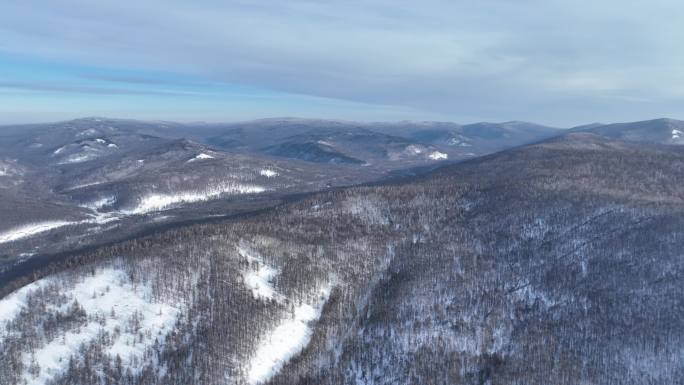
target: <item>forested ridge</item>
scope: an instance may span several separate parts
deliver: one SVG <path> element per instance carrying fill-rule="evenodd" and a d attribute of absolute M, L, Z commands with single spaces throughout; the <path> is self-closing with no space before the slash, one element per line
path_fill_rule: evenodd
<path fill-rule="evenodd" d="M 39 278 L 20 300 L 25 304 L 0 333 L 0 384 L 22 384 L 43 379 L 52 384 L 348 384 L 684 384 L 684 285 L 684 150 L 675 146 L 630 144 L 586 134 L 574 134 L 441 168 L 425 176 L 393 183 L 343 189 L 316 194 L 250 217 L 178 228 L 89 251 L 17 283 L 17 287 Z M 262 377 L 253 371 L 270 333 L 289 320 L 297 320 L 302 309 L 311 310 L 304 346 Z M 39 366 L 36 357 L 49 345 L 63 350 L 75 332 L 93 331 L 63 363 L 54 363 L 53 370 Z M 155 312 L 132 311 L 123 318 L 103 303 L 119 304 L 112 293 L 124 293 Z M 78 291 L 84 281 L 112 281 L 91 294 Z"/>

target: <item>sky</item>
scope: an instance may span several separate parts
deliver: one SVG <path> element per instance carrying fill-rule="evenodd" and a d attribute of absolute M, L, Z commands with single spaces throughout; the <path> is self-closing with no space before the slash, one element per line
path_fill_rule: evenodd
<path fill-rule="evenodd" d="M 595 122 L 631 121 L 662 117 L 684 118 L 684 26 L 684 3 L 678 0 L 633 1 L 629 0 L 481 0 L 477 1 L 405 0 L 228 1 L 210 0 L 99 0 L 0 0 L 0 124 L 52 121 L 88 116 L 186 121 L 234 121 L 277 116 L 290 116 L 370 121 L 433 120 L 462 122 L 522 120 L 563 127 Z"/>

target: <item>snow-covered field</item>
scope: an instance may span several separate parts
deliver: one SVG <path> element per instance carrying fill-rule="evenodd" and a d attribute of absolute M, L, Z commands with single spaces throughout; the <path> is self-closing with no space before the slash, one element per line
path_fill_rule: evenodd
<path fill-rule="evenodd" d="M 65 301 L 59 306 L 50 303 L 43 309 L 37 308 L 29 309 L 41 319 L 54 316 L 76 306 L 82 307 L 86 314 L 85 321 L 81 324 L 64 331 L 34 349 L 32 353 L 26 352 L 22 358 L 27 369 L 22 376 L 26 384 L 31 385 L 45 384 L 66 370 L 71 356 L 78 357 L 81 347 L 97 340 L 102 341 L 105 334 L 104 352 L 112 357 L 119 356 L 124 366 L 135 373 L 154 356 L 145 356 L 145 350 L 156 343 L 163 344 L 165 335 L 171 331 L 182 309 L 175 304 L 152 301 L 151 287 L 145 285 L 132 283 L 124 269 L 112 267 L 97 269 L 93 274 L 81 277 L 75 283 L 55 277 L 46 278 L 27 286 L 0 300 L 0 326 L 13 319 L 27 306 L 29 296 L 36 293 L 42 287 L 53 285 L 65 296 Z M 41 367 L 38 373 L 29 373 L 28 369 L 33 361 Z"/>
<path fill-rule="evenodd" d="M 301 352 L 308 344 L 312 335 L 312 324 L 320 317 L 322 308 L 331 292 L 328 286 L 319 291 L 319 300 L 311 304 L 303 303 L 295 308 L 292 318 L 283 319 L 277 327 L 266 334 L 261 340 L 256 352 L 249 362 L 248 382 L 255 385 L 265 382 L 275 374 L 292 358 Z"/>
<path fill-rule="evenodd" d="M 69 225 L 75 224 L 78 222 L 64 221 L 43 221 L 45 222 L 40 222 L 22 225 L 5 231 L 0 233 L 0 243 L 6 243 L 22 239 L 57 228 Z"/>
<path fill-rule="evenodd" d="M 26 300 L 29 294 L 45 285 L 48 280 L 39 280 L 23 287 L 8 295 L 0 300 L 0 342 L 5 338 L 6 328 L 5 330 L 6 323 L 12 321 L 26 304 Z"/>
<path fill-rule="evenodd" d="M 273 299 L 280 301 L 285 297 L 276 292 L 272 284 L 272 280 L 279 272 L 278 270 L 266 264 L 261 257 L 243 248 L 239 248 L 238 251 L 241 256 L 249 261 L 251 268 L 244 272 L 243 271 L 243 276 L 245 284 L 251 290 L 254 297 L 272 300 Z"/>
<path fill-rule="evenodd" d="M 82 207 L 88 208 L 88 209 L 96 211 L 101 209 L 107 206 L 110 206 L 116 203 L 117 199 L 113 196 L 108 196 L 100 198 L 83 205 Z"/>
<path fill-rule="evenodd" d="M 309 343 L 312 333 L 312 325 L 320 316 L 322 308 L 330 295 L 330 286 L 326 286 L 317 293 L 317 300 L 312 303 L 303 303 L 294 308 L 292 317 L 285 318 L 272 330 L 262 337 L 256 352 L 249 362 L 248 382 L 253 385 L 265 382 L 281 369 L 288 361 L 303 350 Z M 238 248 L 239 255 L 248 260 L 253 268 L 243 274 L 246 284 L 251 290 L 255 297 L 279 301 L 283 301 L 285 297 L 274 289 L 270 281 L 278 274 L 278 270 L 264 263 L 261 257 L 242 248 Z"/>
<path fill-rule="evenodd" d="M 187 161 L 188 163 L 193 162 L 199 160 L 207 159 L 211 159 L 215 158 L 211 155 L 205 153 L 201 153 L 192 158 Z"/>
<path fill-rule="evenodd" d="M 66 226 L 87 224 L 92 225 L 100 225 L 109 223 L 119 220 L 128 215 L 135 215 L 161 211 L 179 206 L 184 204 L 207 201 L 218 198 L 223 195 L 257 194 L 267 191 L 265 187 L 254 185 L 231 182 L 227 182 L 208 187 L 203 190 L 172 193 L 154 193 L 141 197 L 134 209 L 118 211 L 106 211 L 107 207 L 113 205 L 117 202 L 117 198 L 113 196 L 102 197 L 81 205 L 91 211 L 89 219 L 75 221 L 59 220 L 49 220 L 21 225 L 0 232 L 0 244 L 22 240 L 54 229 Z"/>
<path fill-rule="evenodd" d="M 0 244 L 5 243 L 23 240 L 61 227 L 85 224 L 91 224 L 100 225 L 109 223 L 121 219 L 121 214 L 117 212 L 100 212 L 94 209 L 90 219 L 76 221 L 69 221 L 59 220 L 31 223 L 15 227 L 0 233 Z"/>
<path fill-rule="evenodd" d="M 211 186 L 203 190 L 191 192 L 191 191 L 172 193 L 155 193 L 144 196 L 133 209 L 126 212 L 128 214 L 143 214 L 167 209 L 180 204 L 206 201 L 217 198 L 225 194 L 233 195 L 246 194 L 255 194 L 265 192 L 267 189 L 261 186 L 227 182 L 215 186 Z"/>
<path fill-rule="evenodd" d="M 268 178 L 271 178 L 279 175 L 278 172 L 275 171 L 270 169 L 263 169 L 259 171 L 259 174 Z"/>
<path fill-rule="evenodd" d="M 444 153 L 437 151 L 433 151 L 429 156 L 430 159 L 435 160 L 441 160 L 449 158 L 447 157 L 449 156 L 445 153 Z"/>

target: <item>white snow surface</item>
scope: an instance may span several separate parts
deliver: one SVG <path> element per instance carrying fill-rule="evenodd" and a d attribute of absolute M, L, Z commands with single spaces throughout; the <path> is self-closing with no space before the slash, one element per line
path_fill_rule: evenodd
<path fill-rule="evenodd" d="M 5 338 L 5 327 L 6 323 L 12 321 L 16 316 L 26 305 L 27 296 L 33 291 L 38 289 L 46 284 L 46 280 L 40 280 L 27 285 L 0 299 L 0 342 Z"/>
<path fill-rule="evenodd" d="M 13 176 L 22 175 L 23 173 L 23 169 L 18 166 L 17 166 L 15 162 L 10 161 L 6 161 L 0 160 L 0 176 Z"/>
<path fill-rule="evenodd" d="M 79 153 L 68 156 L 67 158 L 57 164 L 66 164 L 79 163 L 91 160 L 97 156 L 93 153 L 89 153 L 84 152 L 80 153 Z"/>
<path fill-rule="evenodd" d="M 78 221 L 68 221 L 60 220 L 39 222 L 22 225 L 5 231 L 0 233 L 0 244 L 21 240 L 27 238 L 58 228 L 66 226 L 84 224 L 104 224 L 119 220 L 122 215 L 118 212 L 100 212 L 97 208 L 89 206 L 85 206 L 93 211 L 89 216 L 91 218 Z M 98 201 L 91 203 L 94 205 L 103 203 Z"/>
<path fill-rule="evenodd" d="M 172 304 L 155 302 L 152 299 L 151 287 L 133 284 L 124 270 L 117 268 L 104 268 L 96 271 L 95 275 L 89 275 L 80 278 L 74 286 L 61 289 L 69 301 L 61 307 L 48 307 L 48 311 L 55 312 L 69 307 L 76 301 L 81 305 L 88 315 L 87 323 L 64 333 L 35 350 L 33 357 L 41 368 L 40 373 L 35 377 L 26 371 L 23 376 L 27 385 L 39 385 L 44 384 L 64 372 L 72 355 L 78 356 L 80 346 L 95 340 L 100 333 L 108 332 L 113 341 L 104 348 L 113 357 L 120 356 L 125 367 L 130 367 L 134 373 L 143 367 L 145 350 L 154 344 L 156 338 L 162 344 L 166 334 L 171 331 L 181 311 L 179 307 Z M 29 292 L 54 280 L 61 285 L 63 283 L 50 276 L 24 288 L 0 301 L 0 307 L 3 317 L 12 319 L 26 304 L 24 300 Z M 32 357 L 30 353 L 25 353 L 23 359 L 27 368 L 30 364 Z M 131 327 L 133 318 L 139 319 L 139 329 L 135 330 Z M 93 320 L 94 316 L 105 319 L 103 323 Z M 120 329 L 120 334 L 115 333 L 114 329 Z M 146 336 L 140 340 L 140 335 Z"/>
<path fill-rule="evenodd" d="M 106 206 L 114 205 L 113 204 L 117 201 L 116 197 L 112 196 L 105 196 L 107 197 L 102 197 L 83 205 L 83 207 L 93 210 L 99 210 Z"/>
<path fill-rule="evenodd" d="M 321 311 L 330 294 L 331 284 L 319 289 L 317 300 L 312 303 L 303 303 L 295 307 L 293 315 L 282 320 L 277 326 L 262 337 L 255 353 L 249 361 L 248 382 L 255 385 L 267 381 L 276 373 L 293 357 L 300 353 L 308 344 L 312 336 L 311 324 L 320 317 Z M 271 283 L 272 278 L 280 272 L 276 269 L 267 265 L 261 256 L 240 246 L 238 253 L 249 261 L 253 268 L 243 273 L 245 283 L 251 290 L 255 297 L 284 302 L 286 297 L 275 290 Z"/>
<path fill-rule="evenodd" d="M 213 159 L 214 157 L 208 154 L 204 153 L 200 153 L 191 159 L 186 162 L 190 163 L 188 162 L 193 162 L 198 160 L 209 159 Z"/>
<path fill-rule="evenodd" d="M 443 153 L 438 151 L 433 151 L 429 156 L 429 158 L 433 160 L 437 160 L 448 159 L 448 154 Z"/>
<path fill-rule="evenodd" d="M 244 274 L 245 283 L 251 290 L 254 296 L 258 298 L 275 299 L 277 294 L 274 289 L 271 280 L 279 272 L 267 265 L 258 265 L 257 270 L 251 270 Z"/>
<path fill-rule="evenodd" d="M 211 186 L 199 191 L 189 191 L 173 193 L 152 193 L 141 198 L 137 206 L 131 210 L 124 213 L 129 214 L 143 214 L 167 209 L 180 204 L 206 201 L 217 198 L 224 194 L 236 195 L 243 194 L 253 194 L 265 192 L 266 188 L 255 185 L 249 185 L 230 182 L 214 186 Z"/>
<path fill-rule="evenodd" d="M 274 177 L 279 175 L 279 173 L 273 170 L 269 169 L 263 169 L 259 171 L 259 174 L 268 178 Z"/>
<path fill-rule="evenodd" d="M 66 191 L 71 191 L 82 188 L 105 183 L 104 181 L 98 181 L 96 182 L 91 182 L 83 184 L 77 185 L 72 186 L 65 190 Z"/>
<path fill-rule="evenodd" d="M 301 304 L 295 308 L 293 317 L 282 320 L 279 325 L 262 338 L 255 354 L 250 361 L 250 367 L 247 379 L 249 383 L 254 385 L 262 383 L 268 380 L 276 373 L 293 357 L 300 353 L 308 344 L 312 335 L 312 324 L 320 317 L 322 308 L 330 293 L 330 287 L 326 286 L 319 291 L 319 300 L 312 304 Z"/>
<path fill-rule="evenodd" d="M 32 223 L 19 226 L 0 233 L 0 243 L 6 243 L 22 239 L 60 227 L 78 223 L 78 222 L 55 220 L 57 221 L 48 221 Z"/>
<path fill-rule="evenodd" d="M 421 147 L 414 145 L 410 145 L 406 147 L 406 149 L 409 153 L 416 154 L 420 154 L 424 151 L 423 150 Z"/>
<path fill-rule="evenodd" d="M 678 139 L 682 135 L 682 131 L 675 129 L 674 128 L 671 132 L 672 136 L 672 139 Z"/>
<path fill-rule="evenodd" d="M 279 301 L 285 298 L 276 292 L 271 281 L 279 272 L 278 270 L 266 264 L 261 257 L 250 252 L 243 248 L 239 248 L 238 251 L 240 255 L 248 260 L 253 268 L 243 272 L 243 276 L 245 284 L 252 292 L 252 293 L 255 298 L 274 299 Z"/>

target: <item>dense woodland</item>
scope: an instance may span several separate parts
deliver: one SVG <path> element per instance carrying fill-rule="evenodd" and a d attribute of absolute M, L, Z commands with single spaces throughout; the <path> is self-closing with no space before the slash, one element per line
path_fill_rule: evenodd
<path fill-rule="evenodd" d="M 16 288 L 45 275 L 52 281 L 27 295 L 27 305 L 0 334 L 0 384 L 21 384 L 40 375 L 42 369 L 30 353 L 76 328 L 102 321 L 63 293 L 99 269 L 115 268 L 125 272 L 126 285 L 149 287 L 147 301 L 169 304 L 181 310 L 171 331 L 162 337 L 141 334 L 136 315 L 122 322 L 122 334 L 150 341 L 133 362 L 107 353 L 116 336 L 100 334 L 83 345 L 50 384 L 249 384 L 249 363 L 265 334 L 293 314 L 297 305 L 319 301 L 320 287 L 331 287 L 308 345 L 268 381 L 276 384 L 684 384 L 684 187 L 684 148 L 628 144 L 585 134 L 576 134 L 446 167 L 426 176 L 397 183 L 344 189 L 318 194 L 251 217 L 174 229 L 80 254 L 13 283 Z M 250 290 L 245 272 L 258 271 L 266 265 L 278 271 L 271 281 L 278 299 L 255 296 Z M 245 257 L 245 250 L 260 257 L 259 263 Z"/>

